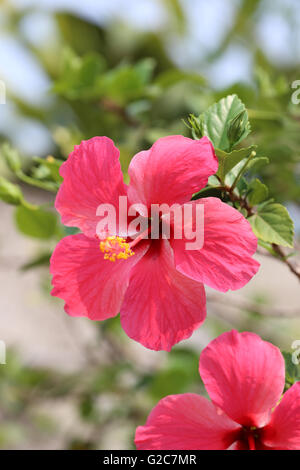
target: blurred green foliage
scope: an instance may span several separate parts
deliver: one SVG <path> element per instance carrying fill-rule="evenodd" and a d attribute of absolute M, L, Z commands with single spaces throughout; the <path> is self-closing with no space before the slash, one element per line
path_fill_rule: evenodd
<path fill-rule="evenodd" d="M 6 135 L 1 136 L 1 157 L 11 176 L 12 182 L 7 179 L 7 172 L 0 180 L 0 199 L 15 206 L 16 229 L 25 235 L 48 243 L 48 251 L 43 248 L 23 266 L 23 270 L 44 266 L 47 271 L 52 248 L 59 239 L 73 231 L 61 225 L 57 215 L 52 209 L 55 194 L 62 180 L 58 170 L 75 144 L 97 135 L 107 135 L 115 141 L 121 152 L 121 161 L 125 176 L 130 160 L 135 153 L 149 147 L 159 136 L 181 134 L 197 138 L 207 134 L 215 145 L 219 163 L 218 174 L 209 180 L 208 186 L 194 197 L 214 195 L 233 205 L 248 217 L 256 234 L 267 249 L 273 254 L 272 243 L 292 247 L 293 225 L 283 204 L 300 205 L 300 172 L 299 159 L 300 137 L 300 108 L 292 104 L 290 83 L 297 78 L 297 65 L 284 69 L 271 63 L 261 48 L 254 32 L 254 25 L 262 1 L 240 1 L 231 26 L 217 49 L 209 53 L 200 67 L 189 70 L 177 67 L 167 52 L 166 43 L 172 33 L 184 37 L 187 33 L 186 16 L 179 1 L 162 0 L 169 16 L 165 31 L 143 32 L 118 21 L 100 26 L 67 12 L 56 12 L 54 17 L 58 33 L 53 42 L 42 47 L 34 46 L 22 35 L 21 22 L 31 10 L 17 11 L 11 6 L 6 11 L 7 19 L 6 26 L 34 56 L 51 81 L 51 102 L 47 106 L 28 104 L 7 90 L 20 116 L 34 120 L 49 130 L 53 140 L 53 155 L 26 156 L 9 144 Z M 57 432 L 57 423 L 52 422 L 51 413 L 41 413 L 38 406 L 44 403 L 50 408 L 62 400 L 69 401 L 82 425 L 77 429 L 70 429 L 60 445 L 74 449 L 101 448 L 107 429 L 113 424 L 128 428 L 128 446 L 133 447 L 133 435 L 136 427 L 144 422 L 151 407 L 166 394 L 190 392 L 205 393 L 197 370 L 200 351 L 179 345 L 156 365 L 143 369 L 130 358 L 117 318 L 95 326 L 99 335 L 99 352 L 84 351 L 88 366 L 78 373 L 68 374 L 23 364 L 15 353 L 9 353 L 6 366 L 0 366 L 0 448 L 16 447 L 27 439 L 38 440 L 40 435 L 51 436 Z M 237 83 L 226 89 L 213 89 L 205 75 L 205 64 L 212 64 L 223 56 L 229 46 L 236 42 L 245 44 L 254 54 L 253 74 L 248 83 Z M 49 208 L 26 200 L 22 191 L 31 185 L 49 193 Z M 258 311 L 246 311 L 245 328 L 251 329 L 261 324 Z M 287 355 L 287 383 L 300 378 Z M 229 326 L 220 321 L 211 325 L 215 336 Z M 107 363 L 101 362 L 103 346 L 109 351 Z M 231 193 L 222 190 L 221 186 L 234 187 Z M 108 394 L 110 406 L 104 401 Z"/>

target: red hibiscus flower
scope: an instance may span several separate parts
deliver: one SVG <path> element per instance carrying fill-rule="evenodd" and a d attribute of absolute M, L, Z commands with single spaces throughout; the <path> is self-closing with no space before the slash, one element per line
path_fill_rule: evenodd
<path fill-rule="evenodd" d="M 283 396 L 279 403 L 284 388 L 285 378 L 284 361 L 279 349 L 251 332 L 239 333 L 235 330 L 223 334 L 210 343 L 201 354 L 199 371 L 207 391 L 212 401 L 196 394 L 186 394 L 169 396 L 161 400 L 149 415 L 146 425 L 137 428 L 135 442 L 138 449 L 161 450 L 220 450 L 224 449 L 241 450 L 300 450 L 300 382 L 294 384 Z"/>
<path fill-rule="evenodd" d="M 116 316 L 120 311 L 122 327 L 129 336 L 149 348 L 157 350 L 170 350 L 174 344 L 190 336 L 194 330 L 202 324 L 206 315 L 205 291 L 203 283 L 221 291 L 242 288 L 258 270 L 259 263 L 252 258 L 257 246 L 257 241 L 247 220 L 236 210 L 216 198 L 207 198 L 189 202 L 193 194 L 207 184 L 208 177 L 217 171 L 218 164 L 210 141 L 206 138 L 197 141 L 181 136 L 170 136 L 158 140 L 150 150 L 140 152 L 132 160 L 129 168 L 130 186 L 124 184 L 119 161 L 119 153 L 110 138 L 98 137 L 83 142 L 75 148 L 61 168 L 61 175 L 64 179 L 56 199 L 56 206 L 65 225 L 78 227 L 84 233 L 65 237 L 59 242 L 51 258 L 51 272 L 53 276 L 53 287 L 52 294 L 65 300 L 65 311 L 72 316 L 86 316 L 93 320 L 102 320 Z M 182 205 L 189 204 L 193 212 L 199 205 L 204 206 L 204 244 L 201 249 L 185 250 L 186 239 L 164 238 L 153 240 L 141 235 L 136 238 L 124 237 L 117 223 L 114 232 L 108 232 L 104 238 L 97 236 L 97 226 L 102 219 L 97 214 L 98 206 L 111 204 L 118 212 L 120 208 L 120 195 L 128 201 L 128 205 L 139 204 L 149 209 L 154 204 Z M 173 232 L 177 222 L 171 222 Z"/>

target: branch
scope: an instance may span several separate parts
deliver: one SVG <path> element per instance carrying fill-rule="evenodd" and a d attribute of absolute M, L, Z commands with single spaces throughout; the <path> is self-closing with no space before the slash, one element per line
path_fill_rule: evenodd
<path fill-rule="evenodd" d="M 240 310 L 252 311 L 259 315 L 263 316 L 267 316 L 279 318 L 290 318 L 295 317 L 295 318 L 300 316 L 300 309 L 281 310 L 275 307 L 268 307 L 264 305 L 258 304 L 256 302 L 252 302 L 246 299 L 240 298 L 226 297 L 226 305 L 233 308 Z M 221 295 L 217 294 L 213 294 L 207 293 L 207 299 L 209 302 L 221 304 L 224 306 L 224 300 Z"/>
<path fill-rule="evenodd" d="M 294 265 L 289 259 L 285 254 L 283 249 L 281 246 L 274 244 L 272 244 L 272 247 L 278 256 L 279 259 L 287 265 L 290 270 L 298 279 L 300 282 L 300 266 L 298 265 Z"/>
<path fill-rule="evenodd" d="M 233 191 L 234 187 L 225 185 L 218 188 L 225 192 L 226 192 L 232 202 L 239 202 L 242 208 L 244 208 L 247 212 L 247 216 L 249 217 L 254 214 L 253 207 L 250 206 L 245 198 L 239 196 Z M 272 244 L 272 248 L 276 253 L 278 255 L 277 258 L 286 264 L 290 270 L 298 279 L 300 282 L 300 266 L 296 265 L 296 266 L 292 263 L 290 261 L 287 257 L 282 247 L 276 244 Z"/>
<path fill-rule="evenodd" d="M 244 208 L 247 212 L 247 216 L 249 217 L 254 214 L 253 209 L 248 203 L 246 199 L 239 196 L 233 191 L 234 189 L 232 185 L 232 187 L 225 185 L 224 186 L 220 186 L 219 188 L 221 191 L 225 191 L 228 195 L 229 197 L 232 202 L 239 202 L 241 206 L 241 208 Z"/>

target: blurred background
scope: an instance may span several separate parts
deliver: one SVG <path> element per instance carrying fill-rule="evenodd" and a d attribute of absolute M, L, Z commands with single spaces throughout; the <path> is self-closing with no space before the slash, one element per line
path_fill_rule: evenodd
<path fill-rule="evenodd" d="M 15 449 L 132 449 L 135 426 L 143 424 L 151 408 L 165 395 L 186 392 L 205 393 L 197 369 L 200 352 L 213 337 L 231 328 L 256 332 L 289 352 L 292 342 L 300 338 L 300 282 L 282 262 L 262 253 L 257 254 L 261 266 L 260 273 L 242 290 L 234 293 L 222 294 L 208 290 L 208 320 L 190 339 L 179 344 L 169 353 L 149 351 L 126 337 L 119 325 L 119 318 L 100 323 L 81 318 L 70 318 L 63 312 L 63 302 L 50 297 L 49 257 L 58 240 L 71 231 L 62 226 L 52 207 L 59 181 L 57 162 L 65 159 L 76 143 L 96 135 L 106 135 L 112 138 L 120 149 L 122 166 L 125 174 L 131 158 L 138 151 L 148 147 L 159 137 L 170 134 L 191 135 L 184 123 L 190 113 L 198 114 L 226 94 L 237 93 L 247 107 L 253 131 L 246 140 L 259 144 L 258 153 L 270 158 L 270 163 L 258 175 L 270 188 L 271 195 L 288 208 L 296 226 L 296 249 L 300 231 L 300 106 L 291 102 L 293 80 L 300 79 L 300 2 L 295 0 L 86 0 L 1 0 L 0 5 L 0 79 L 6 86 L 6 103 L 0 105 L 0 143 L 9 142 L 22 158 L 22 170 L 13 172 L 8 167 L 2 152 L 0 159 L 0 175 L 14 182 L 18 176 L 27 201 L 46 209 L 39 220 L 31 220 L 17 209 L 0 201 L 0 339 L 7 344 L 7 364 L 0 366 L 0 447 Z"/>

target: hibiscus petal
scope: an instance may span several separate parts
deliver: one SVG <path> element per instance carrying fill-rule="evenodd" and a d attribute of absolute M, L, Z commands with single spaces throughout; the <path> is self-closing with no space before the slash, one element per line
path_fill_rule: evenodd
<path fill-rule="evenodd" d="M 270 422 L 263 431 L 262 437 L 261 438 L 264 443 L 269 446 L 276 449 L 293 450 L 300 450 L 300 382 L 297 382 L 285 393 L 281 401 L 272 413 Z"/>
<path fill-rule="evenodd" d="M 175 269 L 172 250 L 167 240 L 161 240 L 156 242 L 152 241 L 152 245 L 148 252 L 134 268 L 131 273 L 130 283 L 121 308 L 121 324 L 128 335 L 148 348 L 156 350 L 170 350 L 174 344 L 189 337 L 195 329 L 203 323 L 206 313 L 205 291 L 203 285 L 184 276 Z"/>
<path fill-rule="evenodd" d="M 126 196 L 126 187 L 124 183 L 119 160 L 119 152 L 112 140 L 106 137 L 95 137 L 86 141 L 82 141 L 80 145 L 76 146 L 66 162 L 61 166 L 60 173 L 64 180 L 58 192 L 55 204 L 56 208 L 61 215 L 62 223 L 68 226 L 74 226 L 79 228 L 88 236 L 93 237 L 96 233 L 96 227 L 101 218 L 96 215 L 99 204 L 111 204 L 117 209 L 119 206 L 119 196 Z"/>
<path fill-rule="evenodd" d="M 54 287 L 51 294 L 64 300 L 66 312 L 72 316 L 86 316 L 94 320 L 103 320 L 114 316 L 119 313 L 123 298 L 129 282 L 130 272 L 132 268 L 144 254 L 148 247 L 146 243 L 138 245 L 135 255 L 125 260 L 121 259 L 114 262 L 104 259 L 104 255 L 99 249 L 99 241 L 89 238 L 82 234 L 64 237 L 56 247 L 50 261 L 50 271 L 53 276 L 52 283 Z"/>
<path fill-rule="evenodd" d="M 178 135 L 159 138 L 149 150 L 138 153 L 132 160 L 129 167 L 130 183 L 128 190 L 128 195 L 132 204 L 137 202 L 145 204 L 149 209 L 151 204 L 159 204 L 163 203 L 171 205 L 174 203 L 183 203 L 189 201 L 194 193 L 204 187 L 207 183 L 208 177 L 216 172 L 218 167 L 218 162 L 211 144 L 209 140 L 205 137 L 197 141 Z"/>
<path fill-rule="evenodd" d="M 136 431 L 135 443 L 138 450 L 218 450 L 227 449 L 235 440 L 240 427 L 224 414 L 217 411 L 213 404 L 205 398 L 195 394 L 189 393 L 185 394 L 169 396 L 161 400 L 149 415 L 146 425 L 138 427 Z"/>
<path fill-rule="evenodd" d="M 273 345 L 264 341 L 258 336 L 252 333 L 239 333 L 234 330 L 223 334 L 211 342 L 203 351 L 200 357 L 200 366 L 199 371 L 209 395 L 213 402 L 235 421 L 245 426 L 255 426 L 260 427 L 268 421 L 271 409 L 275 406 L 283 391 L 285 380 L 285 370 L 284 361 L 279 349 Z"/>
<path fill-rule="evenodd" d="M 176 267 L 181 273 L 220 291 L 225 292 L 230 289 L 235 290 L 243 287 L 256 273 L 261 265 L 251 256 L 255 253 L 257 246 L 257 239 L 253 233 L 250 224 L 238 211 L 216 198 L 205 198 L 189 203 L 193 208 L 194 214 L 198 205 L 204 205 L 204 218 L 203 223 L 204 243 L 201 249 L 186 250 L 187 238 L 176 239 L 171 242 L 174 251 L 175 263 Z M 196 230 L 196 219 L 195 214 L 192 221 L 192 229 Z M 197 233 L 202 228 L 198 226 Z"/>

